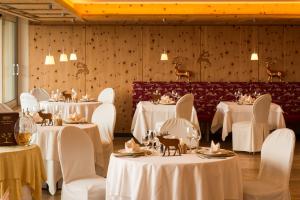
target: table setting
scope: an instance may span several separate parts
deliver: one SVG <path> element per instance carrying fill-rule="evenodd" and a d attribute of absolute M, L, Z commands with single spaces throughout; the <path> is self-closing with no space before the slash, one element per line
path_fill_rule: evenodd
<path fill-rule="evenodd" d="M 108 171 L 106 188 L 106 195 L 107 199 L 115 198 L 122 199 L 130 198 L 133 199 L 224 199 L 242 199 L 241 172 L 239 167 L 238 158 L 235 153 L 229 150 L 222 149 L 219 143 L 216 144 L 212 142 L 211 146 L 207 147 L 193 146 L 195 147 L 189 147 L 189 151 L 179 154 L 174 154 L 175 148 L 170 149 L 171 154 L 164 155 L 163 151 L 164 147 L 160 144 L 150 144 L 154 141 L 158 143 L 160 135 L 155 134 L 153 140 L 143 140 L 143 145 L 140 145 L 132 139 L 126 142 L 123 149 L 118 150 L 111 155 Z M 166 133 L 162 133 L 163 139 L 177 139 L 181 150 L 184 145 L 179 138 L 174 138 Z M 184 189 L 183 185 L 189 185 L 189 189 Z M 149 133 L 149 138 L 154 134 Z M 134 189 L 139 187 L 139 190 Z"/>
<path fill-rule="evenodd" d="M 134 114 L 131 126 L 132 133 L 137 140 L 141 143 L 144 135 L 148 130 L 155 130 L 158 122 L 164 122 L 169 119 L 175 117 L 175 113 L 176 107 L 175 105 L 169 105 L 155 104 L 150 101 L 140 101 L 137 105 L 137 107 Z M 200 132 L 199 120 L 198 122 L 198 120 L 197 113 L 194 107 L 193 106 L 192 112 L 191 121 Z"/>
<path fill-rule="evenodd" d="M 51 113 L 52 115 L 56 115 L 60 114 L 63 119 L 68 123 L 72 121 L 79 122 L 77 123 L 84 122 L 91 122 L 91 118 L 94 110 L 100 105 L 100 102 L 96 101 L 96 99 L 91 97 L 87 94 L 83 95 L 79 100 L 77 92 L 73 87 L 71 91 L 71 92 L 66 91 L 62 91 L 62 93 L 58 88 L 56 91 L 52 91 L 50 99 L 47 101 L 41 101 L 39 102 L 40 106 L 40 109 L 44 111 L 46 113 Z M 85 121 L 82 119 L 79 120 L 78 117 L 86 118 L 85 119 Z"/>
<path fill-rule="evenodd" d="M 239 92 L 234 93 L 236 97 L 236 101 L 222 101 L 217 105 L 215 114 L 214 115 L 211 126 L 211 132 L 216 133 L 222 127 L 222 140 L 224 141 L 225 139 L 232 130 L 232 124 L 237 122 L 246 121 L 251 121 L 252 117 L 253 108 L 253 104 L 256 98 L 260 97 L 260 93 L 254 92 L 253 95 L 247 94 L 243 94 Z M 269 129 L 272 130 L 280 128 L 284 128 L 286 127 L 284 118 L 283 114 L 284 112 L 281 107 L 281 106 L 275 103 L 271 103 L 269 115 L 268 119 L 269 125 Z"/>

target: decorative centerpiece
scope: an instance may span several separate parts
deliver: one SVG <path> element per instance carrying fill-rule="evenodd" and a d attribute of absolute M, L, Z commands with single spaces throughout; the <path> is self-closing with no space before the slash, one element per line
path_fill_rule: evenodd
<path fill-rule="evenodd" d="M 37 130 L 36 125 L 32 117 L 28 115 L 23 112 L 21 116 L 18 120 L 15 125 L 14 132 L 14 136 L 16 141 L 18 145 L 29 145 L 31 141 L 32 137 L 32 136 L 36 131 Z"/>
<path fill-rule="evenodd" d="M 168 95 L 164 95 L 162 96 L 161 97 L 159 103 L 159 104 L 168 105 L 172 105 L 176 103 L 174 99 Z"/>
<path fill-rule="evenodd" d="M 170 156 L 170 147 L 174 147 L 175 149 L 173 156 L 175 156 L 177 151 L 178 151 L 178 154 L 181 155 L 180 144 L 180 140 L 176 138 L 164 138 L 164 136 L 160 136 L 162 135 L 156 137 L 158 138 L 160 143 L 165 146 L 164 147 L 163 155 L 164 157 L 167 150 L 168 152 L 168 156 Z"/>
<path fill-rule="evenodd" d="M 46 126 L 53 125 L 52 114 L 50 113 L 43 113 L 43 110 L 40 110 L 38 113 L 40 117 L 41 119 L 42 117 L 41 126 L 45 125 Z"/>
<path fill-rule="evenodd" d="M 77 93 L 75 89 L 73 87 L 71 90 L 71 97 L 73 102 L 76 102 L 77 100 Z"/>

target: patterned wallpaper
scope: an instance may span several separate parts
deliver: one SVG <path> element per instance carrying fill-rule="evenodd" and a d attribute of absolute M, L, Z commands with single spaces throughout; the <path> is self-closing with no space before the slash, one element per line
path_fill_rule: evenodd
<path fill-rule="evenodd" d="M 86 63 L 89 69 L 89 73 L 86 78 L 87 93 L 96 97 L 104 87 L 115 87 L 117 97 L 116 99 L 117 117 L 116 132 L 123 133 L 130 133 L 132 100 L 131 95 L 133 81 L 176 81 L 174 66 L 171 61 L 178 56 L 182 56 L 183 68 L 193 72 L 192 81 L 222 81 L 226 82 L 233 81 L 267 81 L 265 62 L 266 58 L 271 57 L 275 63 L 271 69 L 284 71 L 286 75 L 285 80 L 291 82 L 300 80 L 300 30 L 300 26 L 118 26 L 106 26 L 98 25 L 76 26 L 30 25 L 30 88 L 37 87 L 44 87 L 49 91 L 59 88 L 69 90 L 74 87 L 83 94 L 85 82 L 83 75 L 75 76 L 77 71 L 76 62 L 59 63 L 59 55 L 63 48 L 66 53 L 71 53 L 73 49 L 77 52 L 78 62 Z M 46 55 L 49 50 L 49 46 L 57 64 L 48 66 L 43 64 Z M 164 48 L 168 51 L 169 61 L 160 61 L 160 54 Z M 259 61 L 250 61 L 250 55 L 254 48 L 259 54 Z M 198 62 L 200 54 L 202 59 Z"/>

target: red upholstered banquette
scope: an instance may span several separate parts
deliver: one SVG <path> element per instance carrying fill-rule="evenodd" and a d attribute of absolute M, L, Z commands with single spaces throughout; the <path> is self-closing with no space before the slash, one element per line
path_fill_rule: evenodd
<path fill-rule="evenodd" d="M 136 104 L 140 101 L 150 100 L 153 92 L 157 90 L 162 94 L 169 92 L 175 91 L 181 95 L 188 93 L 194 94 L 195 98 L 194 104 L 200 121 L 210 122 L 212 119 L 216 109 L 217 104 L 221 101 L 231 101 L 235 99 L 234 92 L 239 90 L 243 93 L 253 93 L 256 91 L 262 94 L 265 93 L 270 93 L 272 96 L 272 102 L 279 104 L 284 111 L 284 115 L 286 122 L 300 122 L 300 82 L 284 83 L 275 82 L 271 83 L 259 82 L 193 82 L 189 83 L 181 82 L 133 82 L 133 113 L 135 110 Z"/>

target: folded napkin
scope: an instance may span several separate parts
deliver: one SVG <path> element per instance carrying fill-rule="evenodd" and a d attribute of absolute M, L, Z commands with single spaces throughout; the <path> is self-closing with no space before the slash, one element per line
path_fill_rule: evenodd
<path fill-rule="evenodd" d="M 68 116 L 68 119 L 74 121 L 80 121 L 84 120 L 84 119 L 81 114 L 79 114 L 75 112 L 75 113 L 72 114 Z"/>
<path fill-rule="evenodd" d="M 140 149 L 140 145 L 136 143 L 135 142 L 133 138 L 129 140 L 130 141 L 125 142 L 125 151 L 129 153 L 136 152 L 138 152 Z"/>
<path fill-rule="evenodd" d="M 211 153 L 215 153 L 219 151 L 220 149 L 220 143 L 215 144 L 214 141 L 211 141 L 211 145 L 210 150 Z"/>

